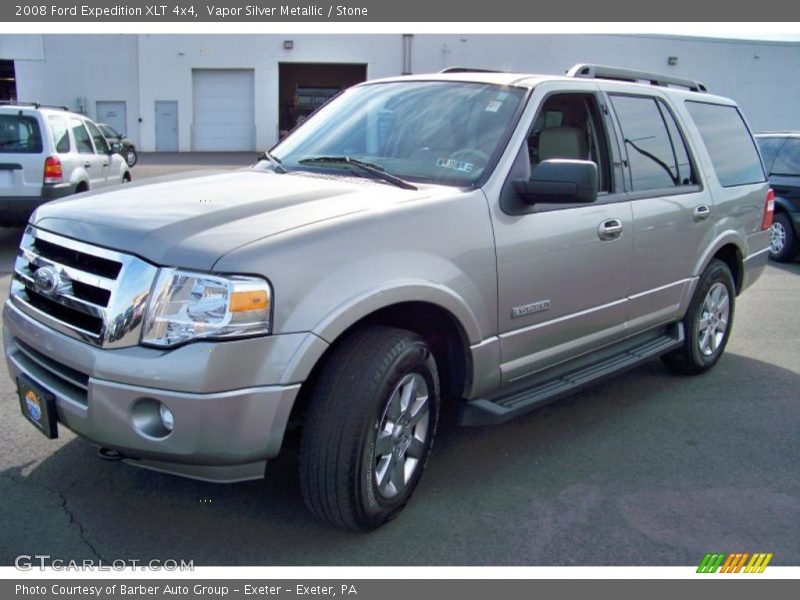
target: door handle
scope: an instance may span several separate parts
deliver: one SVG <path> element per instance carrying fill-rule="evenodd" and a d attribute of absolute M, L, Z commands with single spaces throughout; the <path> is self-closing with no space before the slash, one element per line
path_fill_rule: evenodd
<path fill-rule="evenodd" d="M 703 221 L 709 217 L 711 213 L 711 208 L 707 205 L 699 205 L 693 209 L 693 219 L 697 222 Z"/>
<path fill-rule="evenodd" d="M 84 167 L 88 169 L 89 168 L 91 167 L 91 163 L 90 161 L 86 161 L 84 164 Z"/>
<path fill-rule="evenodd" d="M 109 166 L 109 162 L 107 161 L 102 163 L 102 166 L 105 167 Z"/>
<path fill-rule="evenodd" d="M 598 228 L 598 235 L 601 240 L 607 241 L 617 239 L 622 235 L 623 229 L 622 223 L 619 219 L 614 218 L 608 219 L 600 224 Z"/>

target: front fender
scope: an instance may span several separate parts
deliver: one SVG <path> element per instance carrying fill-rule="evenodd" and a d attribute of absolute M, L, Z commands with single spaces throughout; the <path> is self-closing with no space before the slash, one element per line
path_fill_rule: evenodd
<path fill-rule="evenodd" d="M 470 343 L 476 343 L 482 339 L 482 332 L 477 318 L 466 302 L 451 290 L 444 286 L 427 281 L 411 280 L 396 280 L 387 282 L 377 289 L 362 293 L 354 297 L 321 320 L 313 329 L 313 333 L 328 342 L 332 342 L 351 326 L 370 314 L 387 307 L 409 301 L 423 302 L 438 306 L 451 314 L 462 327 Z"/>

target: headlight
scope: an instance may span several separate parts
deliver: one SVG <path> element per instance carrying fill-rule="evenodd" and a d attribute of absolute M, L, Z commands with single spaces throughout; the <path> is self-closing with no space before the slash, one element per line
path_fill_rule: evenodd
<path fill-rule="evenodd" d="M 241 276 L 224 277 L 215 275 L 189 272 L 175 269 L 161 269 L 154 286 L 144 322 L 142 344 L 164 347 L 174 346 L 192 340 L 207 338 L 220 338 L 224 339 L 269 333 L 271 296 L 269 284 L 263 279 Z"/>

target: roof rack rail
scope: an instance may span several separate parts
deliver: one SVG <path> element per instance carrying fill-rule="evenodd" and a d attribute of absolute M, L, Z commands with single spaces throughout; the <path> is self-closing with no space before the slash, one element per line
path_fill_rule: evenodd
<path fill-rule="evenodd" d="M 70 111 L 69 107 L 61 105 L 52 105 L 44 104 L 36 102 L 26 102 L 10 100 L 0 100 L 0 105 L 25 106 L 36 108 L 50 108 L 63 110 Z"/>
<path fill-rule="evenodd" d="M 453 73 L 468 73 L 472 72 L 477 73 L 502 73 L 502 71 L 487 69 L 478 68 L 460 67 L 450 67 L 443 69 L 439 72 L 440 74 Z"/>
<path fill-rule="evenodd" d="M 708 92 L 707 88 L 703 83 L 694 80 L 679 78 L 668 75 L 611 66 L 588 64 L 577 64 L 568 70 L 567 76 L 572 77 L 598 79 L 606 79 L 635 82 L 642 81 L 648 81 L 651 85 L 666 86 L 671 85 L 685 87 L 691 91 L 700 92 Z"/>

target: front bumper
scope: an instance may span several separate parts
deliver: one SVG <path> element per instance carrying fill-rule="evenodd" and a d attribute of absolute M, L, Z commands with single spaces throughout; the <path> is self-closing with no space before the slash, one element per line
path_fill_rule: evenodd
<path fill-rule="evenodd" d="M 279 453 L 289 416 L 302 380 L 291 380 L 306 373 L 306 362 L 321 354 L 328 345 L 309 333 L 281 335 L 218 343 L 207 342 L 191 344 L 169 351 L 138 347 L 111 350 L 98 348 L 61 334 L 38 323 L 7 301 L 3 310 L 5 354 L 11 378 L 24 374 L 55 395 L 58 422 L 97 445 L 118 451 L 136 465 L 204 480 L 230 482 L 263 477 L 266 461 Z M 176 421 L 172 432 L 160 438 L 148 434 L 134 417 L 141 403 L 156 400 L 168 405 Z"/>

